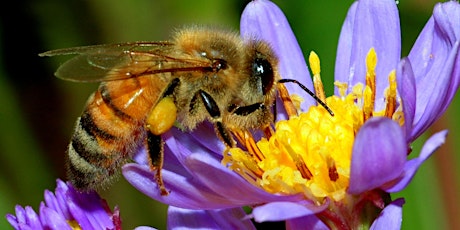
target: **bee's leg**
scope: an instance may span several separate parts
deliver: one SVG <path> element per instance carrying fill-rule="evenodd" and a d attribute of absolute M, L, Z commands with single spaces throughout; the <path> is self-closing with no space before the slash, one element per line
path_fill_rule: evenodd
<path fill-rule="evenodd" d="M 164 143 L 161 137 L 161 135 L 169 130 L 173 126 L 177 116 L 177 108 L 172 97 L 168 96 L 160 99 L 156 106 L 151 111 L 146 120 L 146 133 L 147 131 L 146 145 L 148 152 L 148 159 L 151 170 L 154 171 L 156 170 L 156 180 L 162 195 L 168 195 L 168 192 L 165 187 L 162 179 L 161 170 L 163 165 L 164 151 Z"/>
<path fill-rule="evenodd" d="M 215 122 L 214 121 L 216 132 L 218 135 L 224 142 L 227 146 L 231 147 L 235 146 L 235 142 L 232 137 L 230 133 L 221 120 L 221 113 L 217 104 L 215 101 L 209 94 L 202 90 L 199 90 L 197 93 L 200 97 L 204 104 L 207 111 Z"/>
<path fill-rule="evenodd" d="M 162 177 L 161 170 L 163 166 L 164 154 L 164 142 L 161 137 L 160 135 L 156 135 L 148 131 L 147 133 L 146 144 L 147 149 L 148 153 L 148 159 L 151 171 L 156 171 L 156 175 L 155 178 L 162 196 L 167 195 L 169 194 L 164 185 L 163 179 Z"/>
<path fill-rule="evenodd" d="M 265 105 L 261 103 L 254 103 L 256 104 L 249 105 L 247 106 L 237 107 L 233 110 L 229 112 L 242 116 L 247 116 L 252 113 L 260 109 L 264 109 Z M 264 133 L 267 138 L 270 138 L 273 133 L 273 131 L 270 125 L 268 123 L 267 125 L 263 127 L 263 129 Z M 275 110 L 273 121 L 273 124 L 276 120 L 276 112 Z M 276 111 L 276 104 L 274 107 Z"/>
<path fill-rule="evenodd" d="M 233 109 L 233 113 L 242 116 L 247 116 L 252 113 L 260 109 L 262 109 L 265 107 L 264 104 L 260 103 L 256 103 L 251 105 L 246 106 L 238 107 L 234 110 Z"/>
<path fill-rule="evenodd" d="M 173 95 L 173 94 L 175 90 L 179 85 L 180 83 L 180 79 L 178 78 L 176 78 L 172 80 L 164 92 L 163 91 L 162 98 Z"/>

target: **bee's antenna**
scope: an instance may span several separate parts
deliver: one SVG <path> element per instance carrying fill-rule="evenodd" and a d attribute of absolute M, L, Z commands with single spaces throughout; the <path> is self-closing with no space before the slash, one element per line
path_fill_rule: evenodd
<path fill-rule="evenodd" d="M 326 103 L 324 102 L 318 97 L 310 90 L 305 86 L 298 81 L 293 79 L 281 79 L 277 81 L 280 83 L 284 83 L 288 82 L 295 83 L 299 86 L 305 91 L 314 99 L 322 106 L 326 109 L 331 116 L 334 116 L 334 114 L 332 110 L 328 107 Z"/>

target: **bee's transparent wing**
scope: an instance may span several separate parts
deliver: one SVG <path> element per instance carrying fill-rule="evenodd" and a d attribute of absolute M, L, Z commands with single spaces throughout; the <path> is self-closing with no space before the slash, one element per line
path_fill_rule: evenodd
<path fill-rule="evenodd" d="M 63 63 L 54 74 L 59 78 L 72 81 L 85 82 L 95 82 L 125 79 L 150 74 L 186 70 L 209 68 L 211 64 L 207 61 L 190 58 L 183 54 L 174 50 L 173 43 L 169 42 L 133 42 L 129 43 L 113 44 L 76 47 L 63 49 L 53 50 L 39 54 L 41 56 L 78 55 Z"/>

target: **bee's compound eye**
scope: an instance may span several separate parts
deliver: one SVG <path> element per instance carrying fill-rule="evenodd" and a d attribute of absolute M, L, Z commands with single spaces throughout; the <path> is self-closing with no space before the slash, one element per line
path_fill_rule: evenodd
<path fill-rule="evenodd" d="M 262 95 L 268 94 L 266 93 L 272 89 L 274 81 L 274 76 L 272 66 L 270 62 L 266 59 L 260 58 L 256 58 L 253 63 L 252 68 L 252 76 L 257 83 L 258 90 L 264 94 Z"/>

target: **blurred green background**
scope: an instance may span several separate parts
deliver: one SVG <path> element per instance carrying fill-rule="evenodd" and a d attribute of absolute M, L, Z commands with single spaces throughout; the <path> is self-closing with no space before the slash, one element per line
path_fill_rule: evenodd
<path fill-rule="evenodd" d="M 143 0 L 131 1 L 126 0 L 116 1 L 103 0 L 85 1 L 72 0 L 68 1 L 48 0 L 23 1 L 19 0 L 2 6 L 0 33 L 0 229 L 10 228 L 3 216 L 7 213 L 13 213 L 15 204 L 29 205 L 37 209 L 45 189 L 54 190 L 56 178 L 65 178 L 63 162 L 67 144 L 73 129 L 74 121 L 78 117 L 89 94 L 96 89 L 97 84 L 80 84 L 62 81 L 53 76 L 53 72 L 64 59 L 56 58 L 38 58 L 37 53 L 52 49 L 85 45 L 142 40 L 167 40 L 172 29 L 189 24 L 215 24 L 238 30 L 239 26 L 239 17 L 247 1 L 236 0 L 154 1 Z M 458 167 L 460 161 L 457 153 L 460 124 L 458 120 L 460 103 L 457 97 L 444 117 L 423 137 L 416 142 L 413 154 L 417 154 L 423 139 L 433 132 L 448 128 L 450 132 L 447 142 L 419 171 L 409 187 L 400 194 L 394 194 L 394 198 L 404 196 L 406 200 L 404 210 L 403 229 L 460 229 L 459 212 L 460 179 Z M 287 16 L 305 54 L 314 49 L 321 58 L 323 80 L 328 88 L 326 94 L 332 94 L 333 72 L 337 42 L 342 22 L 352 1 L 318 1 L 298 0 L 282 1 L 275 1 Z M 146 225 L 165 230 L 166 206 L 150 199 L 131 187 L 122 179 L 102 195 L 112 207 L 119 204 L 125 230 L 140 225 Z M 402 26 L 403 56 L 407 55 L 420 30 L 431 14 L 435 0 L 403 0 L 399 5 Z"/>

